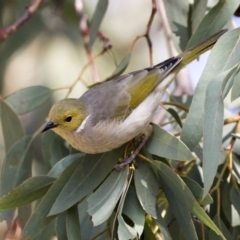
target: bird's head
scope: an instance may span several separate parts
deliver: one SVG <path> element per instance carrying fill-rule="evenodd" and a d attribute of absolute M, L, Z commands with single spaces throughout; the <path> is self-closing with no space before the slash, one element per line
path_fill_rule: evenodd
<path fill-rule="evenodd" d="M 51 129 L 55 131 L 57 133 L 61 135 L 62 132 L 72 132 L 77 130 L 87 116 L 88 115 L 85 104 L 79 99 L 63 99 L 53 105 L 49 113 L 49 120 L 45 126 L 43 130 L 43 132 L 48 130 Z"/>

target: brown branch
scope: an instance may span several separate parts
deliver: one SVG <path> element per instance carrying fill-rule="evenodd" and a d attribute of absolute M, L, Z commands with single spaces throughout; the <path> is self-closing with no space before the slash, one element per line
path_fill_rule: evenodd
<path fill-rule="evenodd" d="M 150 36 L 150 31 L 152 24 L 153 20 L 157 10 L 156 7 L 155 0 L 152 0 L 152 9 L 150 17 L 146 28 L 146 32 L 142 35 L 136 37 L 133 41 L 130 48 L 132 50 L 136 43 L 139 39 L 144 37 L 146 39 L 149 50 L 150 61 L 150 65 L 153 66 L 154 64 L 153 55 L 152 42 Z"/>
<path fill-rule="evenodd" d="M 79 30 L 82 36 L 83 40 L 84 48 L 86 52 L 90 67 L 94 82 L 100 82 L 100 80 L 92 52 L 88 45 L 89 41 L 89 33 L 90 33 L 87 20 L 87 16 L 86 15 L 83 11 L 83 7 L 82 0 L 75 0 L 75 9 L 78 14 L 80 18 L 79 23 Z M 99 32 L 98 33 L 98 37 L 103 43 L 103 50 L 104 52 L 111 48 L 111 45 L 109 44 L 109 40 L 103 33 Z"/>
<path fill-rule="evenodd" d="M 32 0 L 30 4 L 26 7 L 26 9 L 24 13 L 16 22 L 9 26 L 4 28 L 0 29 L 0 43 L 2 43 L 12 34 L 19 28 L 28 20 L 29 20 L 34 13 L 39 9 L 42 4 L 43 4 L 44 0 Z"/>

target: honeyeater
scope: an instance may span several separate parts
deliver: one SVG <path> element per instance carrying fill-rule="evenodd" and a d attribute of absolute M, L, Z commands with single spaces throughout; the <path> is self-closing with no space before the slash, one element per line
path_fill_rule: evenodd
<path fill-rule="evenodd" d="M 222 30 L 196 46 L 186 51 L 175 57 L 172 57 L 154 66 L 129 73 L 115 78 L 109 81 L 103 82 L 94 86 L 85 92 L 80 98 L 76 99 L 71 98 L 61 100 L 53 105 L 49 113 L 49 119 L 43 131 L 51 129 L 62 137 L 75 148 L 83 152 L 91 154 L 105 152 L 117 148 L 145 131 L 151 120 L 158 106 L 164 92 L 180 69 L 206 51 L 212 48 L 221 35 L 227 31 Z"/>

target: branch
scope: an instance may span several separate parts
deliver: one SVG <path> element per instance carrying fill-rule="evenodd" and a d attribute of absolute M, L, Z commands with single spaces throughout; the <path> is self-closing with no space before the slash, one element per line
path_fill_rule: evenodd
<path fill-rule="evenodd" d="M 32 0 L 30 4 L 26 7 L 26 9 L 24 13 L 16 22 L 9 26 L 4 28 L 0 29 L 0 44 L 4 42 L 7 38 L 22 26 L 26 21 L 30 19 L 33 14 L 38 10 L 44 1 L 45 0 Z"/>

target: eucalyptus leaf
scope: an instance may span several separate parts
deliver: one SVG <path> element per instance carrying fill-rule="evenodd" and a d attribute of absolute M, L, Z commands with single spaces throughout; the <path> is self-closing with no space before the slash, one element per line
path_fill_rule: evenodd
<path fill-rule="evenodd" d="M 69 165 L 63 172 L 51 187 L 47 193 L 43 198 L 28 221 L 24 229 L 23 230 L 23 235 L 31 239 L 35 237 L 52 221 L 56 218 L 56 215 L 54 216 L 47 217 L 48 214 L 54 202 L 61 191 L 63 187 L 66 183 L 71 177 L 76 168 L 78 167 L 81 162 L 80 158 Z"/>
<path fill-rule="evenodd" d="M 160 231 L 164 238 L 164 240 L 172 240 L 171 236 L 169 232 L 169 230 L 164 218 L 161 215 L 160 209 L 158 207 L 157 210 L 157 217 L 156 222 L 160 229 Z"/>
<path fill-rule="evenodd" d="M 206 12 L 207 4 L 208 1 L 206 0 L 195 0 L 193 4 L 192 11 L 191 19 L 192 27 L 192 32 L 194 33 L 204 17 Z"/>
<path fill-rule="evenodd" d="M 240 198 L 240 188 L 238 188 L 234 186 L 232 186 L 230 193 L 230 198 L 232 203 L 234 207 L 237 211 L 240 216 L 240 204 L 239 206 Z"/>
<path fill-rule="evenodd" d="M 179 160 L 184 161 L 191 160 L 195 157 L 193 157 L 191 152 L 182 141 L 177 138 L 165 130 L 161 128 L 157 125 L 153 124 L 153 133 L 147 142 L 146 147 L 147 151 L 158 156 L 168 158 L 174 160 Z"/>
<path fill-rule="evenodd" d="M 205 103 L 205 109 L 203 129 L 203 137 L 204 135 L 203 144 L 203 166 L 204 188 L 204 195 L 206 195 L 212 185 L 215 176 L 217 171 L 218 166 L 220 162 L 222 147 L 222 139 L 224 116 L 223 93 L 223 89 L 226 81 L 231 75 L 236 68 L 232 68 L 228 70 L 221 73 L 214 78 L 209 84 L 207 88 Z"/>
<path fill-rule="evenodd" d="M 78 212 L 80 221 L 81 233 L 81 240 L 85 240 L 94 239 L 94 237 L 98 236 L 97 240 L 104 240 L 108 238 L 107 236 L 109 235 L 109 231 L 107 231 L 108 227 L 108 222 L 104 222 L 103 224 L 97 226 L 93 226 L 93 223 L 90 216 L 87 211 L 88 209 L 88 205 L 87 198 L 86 198 L 79 204 L 78 205 Z"/>
<path fill-rule="evenodd" d="M 182 126 L 182 122 L 180 117 L 176 111 L 172 108 L 168 108 L 167 110 L 176 121 L 181 128 Z"/>
<path fill-rule="evenodd" d="M 92 20 L 90 26 L 90 37 L 88 45 L 89 48 L 91 49 L 94 42 L 99 31 L 100 26 L 107 9 L 108 5 L 108 0 L 98 0 L 98 2 L 94 12 Z"/>
<path fill-rule="evenodd" d="M 50 211 L 48 216 L 55 215 L 66 210 L 78 202 L 84 197 L 90 193 L 100 184 L 113 168 L 116 164 L 122 154 L 122 148 L 101 154 L 97 154 L 93 155 L 88 154 L 82 157 L 84 159 L 75 170 L 69 180 L 65 185 L 57 198 Z"/>
<path fill-rule="evenodd" d="M 135 229 L 134 229 L 125 222 L 121 215 L 119 216 L 118 217 L 118 232 L 117 230 L 119 240 L 134 239 L 137 237 L 137 233 Z"/>
<path fill-rule="evenodd" d="M 204 191 L 198 183 L 191 179 L 187 177 L 182 177 L 182 178 L 185 183 L 189 188 L 191 191 L 193 195 L 199 203 L 199 204 L 203 206 L 213 203 L 213 200 L 210 194 L 207 194 L 204 198 Z"/>
<path fill-rule="evenodd" d="M 226 238 L 228 240 L 233 240 L 233 239 L 230 233 L 224 223 L 220 217 L 221 216 L 216 215 L 213 220 L 214 222 L 221 231 Z M 211 231 L 209 231 L 209 239 L 212 240 L 219 240 L 221 239 L 218 235 L 217 236 L 215 232 Z"/>
<path fill-rule="evenodd" d="M 52 90 L 46 87 L 42 86 L 32 86 L 22 89 L 18 90 L 18 91 L 13 93 L 5 98 L 5 99 L 13 108 L 16 113 L 21 115 L 36 109 L 36 108 L 40 106 L 48 100 L 52 94 Z"/>
<path fill-rule="evenodd" d="M 68 240 L 81 240 L 80 223 L 78 214 L 78 210 L 77 205 L 76 205 L 68 209 L 66 217 L 66 227 Z"/>
<path fill-rule="evenodd" d="M 196 87 L 195 92 L 189 112 L 182 129 L 181 135 L 181 139 L 191 150 L 196 146 L 203 135 L 203 124 L 204 108 L 206 92 L 207 87 L 209 83 L 214 77 L 223 72 L 231 68 L 237 64 L 240 60 L 240 56 L 238 53 L 240 50 L 240 40 L 239 38 L 240 30 L 239 28 L 226 33 L 218 40 L 218 41 L 213 48 L 209 57 L 205 68 Z"/>
<path fill-rule="evenodd" d="M 52 168 L 48 174 L 48 176 L 55 178 L 57 178 L 70 164 L 84 155 L 84 153 L 76 153 L 65 157 L 56 163 Z"/>
<path fill-rule="evenodd" d="M 240 95 L 240 90 L 239 92 L 240 86 L 240 72 L 239 69 L 237 73 L 236 71 L 236 74 L 234 78 L 233 86 L 232 86 L 231 101 L 232 101 L 236 100 Z"/>
<path fill-rule="evenodd" d="M 5 101 L 1 100 L 0 102 L 1 112 L 1 121 L 3 134 L 5 146 L 5 148 L 6 154 L 14 144 L 19 140 L 25 136 L 25 133 L 22 125 L 20 120 L 16 114 L 13 110 Z"/>
<path fill-rule="evenodd" d="M 43 196 L 48 190 L 55 180 L 54 178 L 46 176 L 36 176 L 38 177 L 33 177 L 28 179 L 25 181 L 20 185 L 13 189 L 12 191 L 0 198 L 0 209 L 8 209 L 18 207 L 24 205 L 33 201 Z"/>
<path fill-rule="evenodd" d="M 132 226 L 137 232 L 139 238 L 142 234 L 144 229 L 145 217 L 145 213 L 142 207 L 139 202 L 136 194 L 136 190 L 132 187 L 130 186 L 125 200 L 123 209 L 122 213 L 129 217 L 132 221 L 134 225 Z"/>
<path fill-rule="evenodd" d="M 190 39 L 187 46 L 188 49 L 194 46 L 208 37 L 209 37 L 223 28 L 232 16 L 233 12 L 235 11 L 239 4 L 238 0 L 231 0 L 224 1 L 226 0 L 220 0 L 207 14 L 203 19 Z"/>
<path fill-rule="evenodd" d="M 157 218 L 156 209 L 156 198 L 159 187 L 158 179 L 155 175 L 155 174 L 149 165 L 149 164 L 140 159 L 137 159 L 138 166 L 134 174 L 134 180 L 136 189 L 137 197 L 141 205 L 146 212 L 154 218 Z"/>
<path fill-rule="evenodd" d="M 107 178 L 103 183 L 88 199 L 88 213 L 92 216 L 92 220 L 95 226 L 99 225 L 106 221 L 111 215 L 121 195 L 127 180 L 128 174 L 128 168 L 125 168 L 125 169 L 119 172 L 117 171 L 113 171 Z"/>
<path fill-rule="evenodd" d="M 162 179 L 169 188 L 173 193 L 176 199 L 182 206 L 183 207 L 187 209 L 193 214 L 200 219 L 203 223 L 214 231 L 224 239 L 225 239 L 221 232 L 209 217 L 198 203 L 194 197 L 189 189 L 177 174 L 169 167 L 165 164 L 161 162 L 157 161 L 153 161 L 152 165 L 156 170 L 159 174 L 161 180 Z"/>
<path fill-rule="evenodd" d="M 182 206 L 175 197 L 173 192 L 172 191 L 164 181 L 163 180 L 162 186 L 163 184 L 163 189 L 169 203 L 171 211 L 174 215 L 179 225 L 182 229 L 186 239 L 189 240 L 198 240 L 198 239 L 194 225 L 192 220 L 191 215 L 188 209 L 182 207 Z"/>
<path fill-rule="evenodd" d="M 113 79 L 115 77 L 119 76 L 124 72 L 128 65 L 130 60 L 131 54 L 129 53 L 125 56 L 124 57 L 118 65 L 117 67 L 112 74 L 113 75 L 109 78 L 107 79 Z"/>
<path fill-rule="evenodd" d="M 62 212 L 64 213 L 59 214 L 56 220 L 55 231 L 56 231 L 57 239 L 60 240 L 65 240 L 67 239 L 66 222 L 66 212 Z"/>

